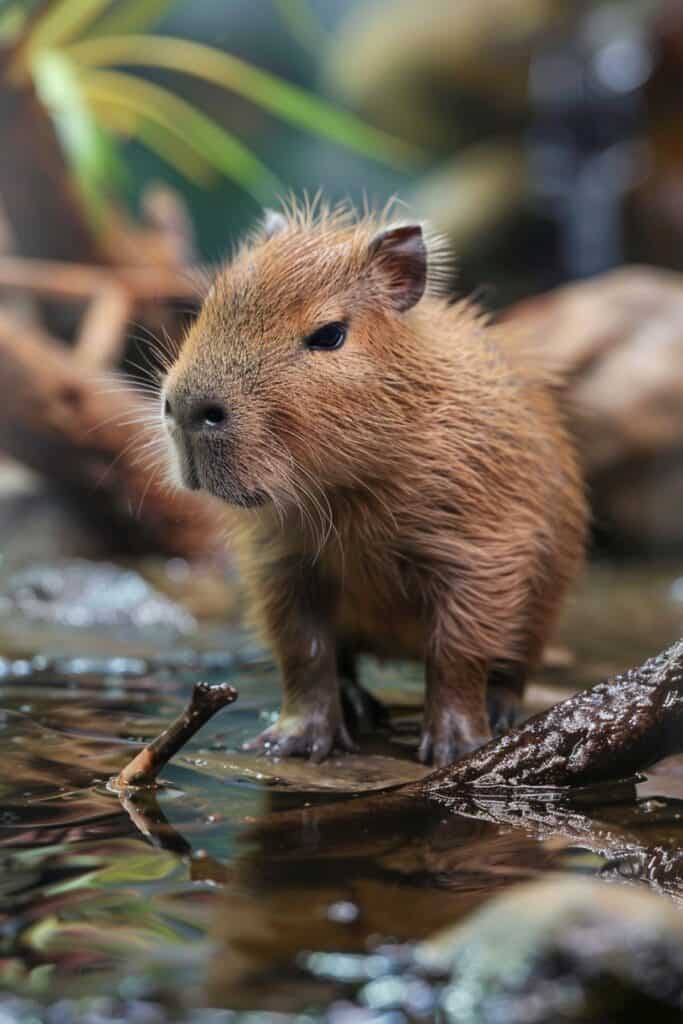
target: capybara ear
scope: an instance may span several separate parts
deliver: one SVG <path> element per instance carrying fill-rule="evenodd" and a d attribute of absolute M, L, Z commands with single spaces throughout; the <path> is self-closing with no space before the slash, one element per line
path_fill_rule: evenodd
<path fill-rule="evenodd" d="M 372 266 L 377 267 L 384 277 L 392 304 L 396 311 L 403 312 L 414 306 L 424 294 L 427 282 L 427 264 L 428 254 L 421 224 L 391 225 L 380 232 L 370 241 L 369 252 Z"/>
<path fill-rule="evenodd" d="M 282 232 L 287 227 L 287 220 L 283 214 L 270 208 L 265 208 L 261 224 L 261 236 L 267 240 Z"/>

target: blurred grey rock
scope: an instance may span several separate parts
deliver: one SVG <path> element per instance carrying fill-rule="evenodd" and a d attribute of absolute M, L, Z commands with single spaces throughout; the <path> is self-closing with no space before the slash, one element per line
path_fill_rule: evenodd
<path fill-rule="evenodd" d="M 174 636 L 191 633 L 197 624 L 189 613 L 151 587 L 137 572 L 111 564 L 75 559 L 69 561 L 35 565 L 14 573 L 5 582 L 0 592 L 0 616 L 19 616 L 26 620 L 79 629 L 127 627 L 137 630 L 163 629 Z"/>
<path fill-rule="evenodd" d="M 585 468 L 595 524 L 606 534 L 633 545 L 652 547 L 683 546 L 683 296 L 683 274 L 642 266 L 630 266 L 561 288 L 516 306 L 509 315 L 532 332 L 547 359 L 570 379 L 569 413 Z"/>
<path fill-rule="evenodd" d="M 545 1024 L 627 1022 L 655 1019 L 659 1022 L 679 1020 L 683 1005 L 683 918 L 679 908 L 661 897 L 623 885 L 567 878 L 522 885 L 495 899 L 463 923 L 443 931 L 417 948 L 417 961 L 428 974 L 442 974 L 449 978 L 440 1000 L 446 1020 L 451 1024 Z"/>

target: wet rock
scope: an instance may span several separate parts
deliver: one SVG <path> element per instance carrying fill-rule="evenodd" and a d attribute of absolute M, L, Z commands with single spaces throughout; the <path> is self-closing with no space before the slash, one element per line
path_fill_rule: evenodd
<path fill-rule="evenodd" d="M 570 1022 L 640 1021 L 650 1018 L 660 1021 L 679 1020 L 683 1005 L 683 917 L 671 903 L 648 893 L 581 880 L 564 879 L 525 885 L 497 898 L 462 924 L 446 930 L 418 947 L 416 961 L 428 975 L 445 975 L 450 979 L 439 996 L 444 1019 L 451 1024 L 500 1024 L 538 1024 Z"/>
<path fill-rule="evenodd" d="M 128 627 L 137 630 L 163 629 L 170 636 L 186 635 L 195 629 L 195 621 L 189 613 L 152 588 L 137 572 L 108 563 L 95 563 L 75 559 L 67 562 L 33 566 L 15 573 L 6 581 L 0 593 L 0 617 L 18 616 L 25 620 L 79 629 Z"/>
<path fill-rule="evenodd" d="M 92 997 L 80 999 L 61 999 L 51 1005 L 42 1005 L 35 999 L 13 996 L 0 997 L 0 1024 L 51 1024 L 123 1024 L 166 1024 L 169 1018 L 165 1007 L 149 1001 L 127 999 L 123 1000 L 104 997 Z M 183 1024 L 191 1018 L 184 1015 L 182 1019 L 174 1015 L 179 1024 Z M 205 1018 L 206 1024 L 214 1024 L 208 1012 Z M 216 1014 L 216 1023 L 221 1018 Z"/>

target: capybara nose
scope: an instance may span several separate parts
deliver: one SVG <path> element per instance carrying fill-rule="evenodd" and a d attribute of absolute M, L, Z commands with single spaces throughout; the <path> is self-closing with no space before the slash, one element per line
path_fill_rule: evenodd
<path fill-rule="evenodd" d="M 197 398 L 180 394 L 171 395 L 167 392 L 164 402 L 164 416 L 167 421 L 173 422 L 183 430 L 196 432 L 201 431 L 214 431 L 225 425 L 228 419 L 226 407 L 220 400 L 213 398 Z"/>

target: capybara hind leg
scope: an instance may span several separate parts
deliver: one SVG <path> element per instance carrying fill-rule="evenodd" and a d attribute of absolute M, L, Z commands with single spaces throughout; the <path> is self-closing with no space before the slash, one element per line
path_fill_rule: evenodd
<path fill-rule="evenodd" d="M 383 725 L 387 725 L 389 721 L 389 714 L 385 706 L 361 684 L 358 677 L 357 658 L 355 650 L 345 644 L 340 644 L 337 653 L 337 666 L 341 689 L 342 704 L 345 720 L 356 735 L 370 734 Z"/>
<path fill-rule="evenodd" d="M 542 593 L 528 606 L 526 617 L 526 635 L 520 661 L 496 665 L 489 674 L 487 700 L 492 731 L 497 737 L 516 725 L 521 715 L 525 688 L 529 674 L 541 661 L 545 646 L 555 624 L 559 608 L 558 592 Z"/>
<path fill-rule="evenodd" d="M 525 666 L 519 665 L 499 666 L 488 674 L 487 704 L 491 729 L 494 736 L 500 736 L 516 725 L 522 712 L 522 705 L 526 679 L 528 674 Z"/>

